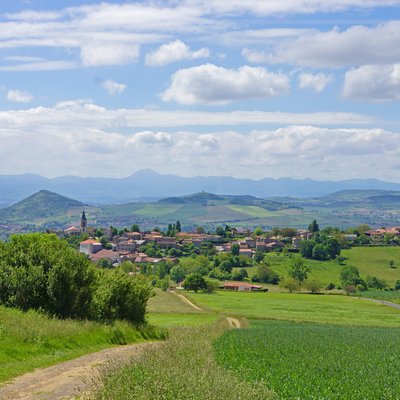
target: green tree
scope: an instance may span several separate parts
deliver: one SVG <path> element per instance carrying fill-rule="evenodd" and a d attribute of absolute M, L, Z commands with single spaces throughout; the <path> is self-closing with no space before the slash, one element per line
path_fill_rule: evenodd
<path fill-rule="evenodd" d="M 279 283 L 281 287 L 286 289 L 291 293 L 294 291 L 298 290 L 300 287 L 299 282 L 295 279 L 289 276 L 290 277 L 287 277 Z"/>
<path fill-rule="evenodd" d="M 388 285 L 386 281 L 375 276 L 367 276 L 365 279 L 365 283 L 367 287 L 367 288 L 372 289 L 379 290 L 383 290 L 388 287 Z"/>
<path fill-rule="evenodd" d="M 176 227 L 176 232 L 181 232 L 181 224 L 179 220 L 177 222 L 176 220 L 175 229 Z"/>
<path fill-rule="evenodd" d="M 176 265 L 171 269 L 170 274 L 171 279 L 177 283 L 178 283 L 182 282 L 185 278 L 186 274 L 184 268 L 180 265 Z"/>
<path fill-rule="evenodd" d="M 238 256 L 240 252 L 240 245 L 236 243 L 234 243 L 233 245 L 232 243 L 231 250 L 231 254 L 235 256 Z"/>
<path fill-rule="evenodd" d="M 314 294 L 320 292 L 323 286 L 321 282 L 319 280 L 313 279 L 309 279 L 305 284 L 305 288 Z"/>
<path fill-rule="evenodd" d="M 314 233 L 319 231 L 319 226 L 315 218 L 309 225 L 308 227 L 308 231 Z"/>
<path fill-rule="evenodd" d="M 312 258 L 318 260 L 326 260 L 327 258 L 327 254 L 325 248 L 325 246 L 321 244 L 317 244 L 313 247 L 312 254 Z"/>
<path fill-rule="evenodd" d="M 300 285 L 301 283 L 308 279 L 308 274 L 310 271 L 309 267 L 306 266 L 303 259 L 300 257 L 296 257 L 292 259 L 289 269 L 288 275 L 297 281 L 298 281 Z"/>
<path fill-rule="evenodd" d="M 256 274 L 258 282 L 277 284 L 279 281 L 279 275 L 274 271 L 272 269 L 269 265 L 263 264 L 261 264 L 257 266 L 257 270 Z"/>
<path fill-rule="evenodd" d="M 183 286 L 185 290 L 192 290 L 196 292 L 197 294 L 197 291 L 206 289 L 206 283 L 204 279 L 200 274 L 196 273 L 193 273 L 188 275 L 185 279 Z"/>
<path fill-rule="evenodd" d="M 359 271 L 356 266 L 344 266 L 341 271 L 340 274 L 340 279 L 343 287 L 350 285 L 356 287 L 356 286 L 364 283 L 362 279 L 361 278 Z"/>
<path fill-rule="evenodd" d="M 140 228 L 138 224 L 134 223 L 136 224 L 131 225 L 130 230 L 132 232 L 140 232 Z"/>

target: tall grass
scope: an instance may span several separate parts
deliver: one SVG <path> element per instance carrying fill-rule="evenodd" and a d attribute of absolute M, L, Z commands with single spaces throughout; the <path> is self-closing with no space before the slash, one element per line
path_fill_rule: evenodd
<path fill-rule="evenodd" d="M 64 360 L 73 358 L 111 346 L 144 341 L 148 339 L 157 339 L 163 334 L 160 330 L 150 326 L 135 327 L 126 322 L 118 321 L 112 324 L 102 324 L 94 322 L 70 320 L 60 320 L 48 317 L 35 311 L 22 312 L 18 310 L 0 306 L 0 383 L 37 367 L 48 366 Z"/>
<path fill-rule="evenodd" d="M 170 400 L 248 400 L 264 400 L 275 398 L 274 394 L 260 382 L 249 383 L 243 382 L 231 372 L 225 370 L 214 361 L 212 342 L 227 328 L 221 323 L 212 327 L 187 328 L 174 331 L 166 342 L 155 348 L 148 348 L 141 358 L 124 367 L 104 371 L 102 386 L 93 394 L 92 399 L 111 400 L 126 400 L 130 399 L 141 400 L 157 399 Z"/>

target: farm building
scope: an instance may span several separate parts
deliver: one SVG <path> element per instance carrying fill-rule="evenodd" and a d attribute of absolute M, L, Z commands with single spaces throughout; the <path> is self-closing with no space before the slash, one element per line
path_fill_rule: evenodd
<path fill-rule="evenodd" d="M 243 282 L 225 282 L 224 285 L 224 289 L 226 290 L 239 291 L 258 291 L 262 290 L 262 286 L 255 285 Z"/>

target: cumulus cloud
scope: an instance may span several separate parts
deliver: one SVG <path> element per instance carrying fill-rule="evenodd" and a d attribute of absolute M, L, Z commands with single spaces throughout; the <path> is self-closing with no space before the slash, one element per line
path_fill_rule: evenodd
<path fill-rule="evenodd" d="M 232 69 L 228 69 L 211 64 L 206 64 L 200 66 L 179 70 L 172 76 L 170 85 L 167 89 L 160 97 L 165 101 L 175 101 L 182 104 L 210 104 L 223 105 L 233 101 L 260 98 L 266 98 L 284 95 L 288 93 L 290 89 L 290 85 L 288 77 L 281 73 L 273 73 L 264 68 L 253 68 L 248 66 L 244 66 L 236 70 Z"/>
<path fill-rule="evenodd" d="M 26 91 L 16 90 L 8 90 L 7 95 L 7 100 L 11 102 L 24 103 L 28 103 L 32 101 L 33 100 L 33 96 L 30 92 Z"/>
<path fill-rule="evenodd" d="M 122 93 L 126 88 L 126 84 L 119 83 L 115 82 L 112 80 L 107 80 L 102 83 L 102 87 L 111 95 L 114 95 Z"/>
<path fill-rule="evenodd" d="M 400 21 L 391 21 L 374 27 L 354 26 L 342 31 L 337 28 L 327 32 L 315 32 L 303 34 L 296 38 L 286 40 L 276 45 L 272 51 L 247 50 L 242 54 L 251 62 L 289 63 L 302 66 L 319 67 L 339 67 L 368 64 L 382 64 L 396 62 L 400 59 L 400 48 L 397 43 L 397 39 L 400 35 Z"/>
<path fill-rule="evenodd" d="M 356 99 L 363 100 L 380 102 L 400 100 L 400 64 L 396 64 L 392 65 L 377 66 L 373 65 L 366 65 L 346 72 L 345 77 L 345 81 L 343 91 L 344 96 Z"/>
<path fill-rule="evenodd" d="M 152 66 L 161 66 L 185 59 L 190 60 L 209 57 L 210 53 L 207 48 L 202 48 L 195 51 L 191 51 L 190 47 L 186 45 L 186 44 L 179 40 L 176 40 L 162 45 L 156 50 L 147 54 L 146 53 L 145 62 L 146 64 Z"/>
<path fill-rule="evenodd" d="M 321 73 L 316 74 L 308 73 L 301 73 L 298 78 L 299 80 L 299 89 L 310 89 L 318 93 L 323 91 L 327 85 L 332 81 L 332 75 L 328 75 Z"/>
<path fill-rule="evenodd" d="M 173 141 L 171 135 L 165 132 L 144 131 L 135 134 L 128 139 L 127 143 L 128 145 L 133 144 L 141 144 L 146 146 L 149 145 L 160 145 L 166 147 L 173 145 Z"/>

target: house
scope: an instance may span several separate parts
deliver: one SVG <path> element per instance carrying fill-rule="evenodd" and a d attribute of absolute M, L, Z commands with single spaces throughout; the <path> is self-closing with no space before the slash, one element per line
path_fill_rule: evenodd
<path fill-rule="evenodd" d="M 177 243 L 175 237 L 160 237 L 155 239 L 155 243 L 162 248 L 166 248 L 168 249 L 173 248 L 177 248 Z"/>
<path fill-rule="evenodd" d="M 241 282 L 225 282 L 224 285 L 224 289 L 226 290 L 239 291 L 258 291 L 262 290 L 262 286 L 250 284 L 251 283 Z"/>
<path fill-rule="evenodd" d="M 87 239 L 87 240 L 80 242 L 80 253 L 83 253 L 89 255 L 96 253 L 101 250 L 103 249 L 103 247 L 101 243 L 96 240 L 92 239 Z"/>
<path fill-rule="evenodd" d="M 239 255 L 242 256 L 249 257 L 250 259 L 253 255 L 253 251 L 252 249 L 240 248 L 239 251 Z"/>
<path fill-rule="evenodd" d="M 106 259 L 113 263 L 117 262 L 119 258 L 119 253 L 111 250 L 103 249 L 95 253 L 89 255 L 90 260 L 95 263 L 103 259 Z"/>

